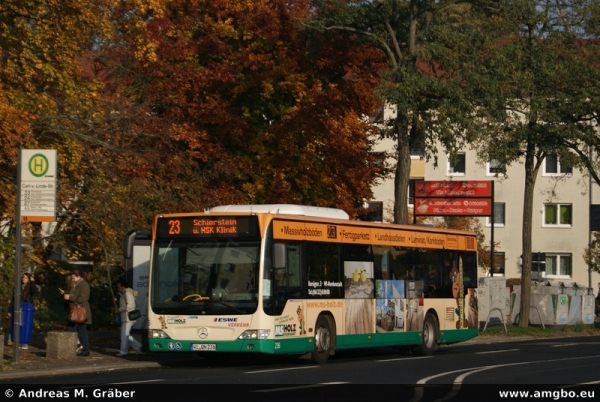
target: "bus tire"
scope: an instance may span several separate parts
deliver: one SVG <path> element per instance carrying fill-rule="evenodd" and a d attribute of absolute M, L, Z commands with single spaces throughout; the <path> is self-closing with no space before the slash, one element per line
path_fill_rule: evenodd
<path fill-rule="evenodd" d="M 335 337 L 335 330 L 329 317 L 324 315 L 319 315 L 315 325 L 314 348 L 311 354 L 310 359 L 312 363 L 322 364 L 326 363 L 330 355 L 333 354 L 334 341 Z"/>
<path fill-rule="evenodd" d="M 429 356 L 433 354 L 437 347 L 439 336 L 439 326 L 438 321 L 434 315 L 430 313 L 426 313 L 423 325 L 423 340 L 421 344 L 416 346 L 412 347 L 413 354 L 423 356 Z"/>

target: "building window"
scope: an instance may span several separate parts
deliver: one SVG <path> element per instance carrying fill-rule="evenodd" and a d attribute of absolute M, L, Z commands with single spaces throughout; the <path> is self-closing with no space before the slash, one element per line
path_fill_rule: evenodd
<path fill-rule="evenodd" d="M 413 207 L 414 207 L 415 199 L 415 191 L 416 181 L 420 181 L 425 179 L 423 178 L 411 178 L 410 180 L 409 178 L 408 202 L 408 206 Z"/>
<path fill-rule="evenodd" d="M 410 143 L 410 155 L 418 157 L 423 158 L 425 151 L 425 131 L 419 130 L 416 135 L 416 138 L 412 139 Z"/>
<path fill-rule="evenodd" d="M 553 176 L 572 175 L 572 167 L 566 166 L 561 165 L 558 156 L 553 154 L 550 154 L 545 157 L 544 161 L 544 165 L 543 176 Z"/>
<path fill-rule="evenodd" d="M 453 156 L 448 156 L 448 165 L 447 176 L 464 176 L 466 171 L 466 156 L 464 152 L 460 152 Z"/>
<path fill-rule="evenodd" d="M 501 227 L 505 226 L 505 203 L 494 203 L 494 211 L 493 222 L 495 227 Z M 491 218 L 487 216 L 487 221 L 486 226 L 492 226 Z"/>
<path fill-rule="evenodd" d="M 494 263 L 493 272 L 491 272 L 492 276 L 504 276 L 505 272 L 505 263 L 506 259 L 505 254 L 504 252 L 494 252 Z"/>
<path fill-rule="evenodd" d="M 572 277 L 572 258 L 571 254 L 550 254 L 546 253 L 545 276 L 548 277 Z"/>
<path fill-rule="evenodd" d="M 572 227 L 572 204 L 546 204 L 544 207 L 544 226 Z"/>
<path fill-rule="evenodd" d="M 487 163 L 486 170 L 486 176 L 503 176 L 506 172 L 506 164 L 499 161 L 495 159 L 492 159 L 491 161 Z"/>

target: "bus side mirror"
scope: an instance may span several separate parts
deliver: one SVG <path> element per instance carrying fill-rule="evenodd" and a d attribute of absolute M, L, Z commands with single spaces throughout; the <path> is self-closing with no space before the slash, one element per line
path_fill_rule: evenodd
<path fill-rule="evenodd" d="M 284 243 L 274 243 L 273 246 L 273 268 L 276 269 L 285 268 L 286 266 L 286 248 Z"/>
<path fill-rule="evenodd" d="M 133 254 L 133 246 L 136 239 L 151 239 L 151 229 L 134 229 L 127 232 L 123 239 L 123 255 L 125 260 L 132 258 Z"/>

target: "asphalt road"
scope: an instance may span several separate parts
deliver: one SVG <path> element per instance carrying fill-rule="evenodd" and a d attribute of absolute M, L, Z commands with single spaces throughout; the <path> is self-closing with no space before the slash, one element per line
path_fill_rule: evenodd
<path fill-rule="evenodd" d="M 293 357 L 243 356 L 214 355 L 215 360 L 200 358 L 174 365 L 134 370 L 118 370 L 103 372 L 27 379 L 27 383 L 39 389 L 56 389 L 57 384 L 65 384 L 62 389 L 82 389 L 90 391 L 95 389 L 136 390 L 139 400 L 165 400 L 159 396 L 166 392 L 168 396 L 181 395 L 200 389 L 205 397 L 216 398 L 237 396 L 253 399 L 303 400 L 314 398 L 332 400 L 360 400 L 359 394 L 373 395 L 379 392 L 396 394 L 394 400 L 411 400 L 409 401 L 463 399 L 465 392 L 473 392 L 480 399 L 493 400 L 501 390 L 524 389 L 533 392 L 538 388 L 547 392 L 567 392 L 563 395 L 583 399 L 588 391 L 600 395 L 600 342 L 600 338 L 587 336 L 555 339 L 545 339 L 487 344 L 461 344 L 440 348 L 433 357 L 420 357 L 400 354 L 394 349 L 361 350 L 341 352 L 320 367 Z M 20 380 L 2 381 L 0 375 L 0 390 L 12 384 L 23 384 Z M 550 394 L 550 400 L 560 400 L 561 394 Z"/>

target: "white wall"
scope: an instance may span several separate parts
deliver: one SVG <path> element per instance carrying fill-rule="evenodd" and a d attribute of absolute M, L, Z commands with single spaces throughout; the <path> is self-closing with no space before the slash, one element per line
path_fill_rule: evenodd
<path fill-rule="evenodd" d="M 560 253 L 572 254 L 572 277 L 561 276 L 546 278 L 553 280 L 578 283 L 585 286 L 589 286 L 588 269 L 582 257 L 585 248 L 589 242 L 588 222 L 589 218 L 589 195 L 588 178 L 574 168 L 572 175 L 557 177 L 543 176 L 543 166 L 536 182 L 532 225 L 533 235 L 532 243 L 533 252 Z M 425 163 L 425 180 L 495 180 L 495 203 L 505 203 L 505 226 L 495 228 L 495 242 L 500 243 L 496 251 L 505 252 L 506 278 L 520 278 L 521 272 L 519 263 L 522 252 L 522 224 L 524 181 L 524 168 L 522 163 L 515 163 L 507 167 L 506 177 L 497 178 L 493 176 L 486 175 L 487 167 L 478 160 L 475 151 L 466 148 L 466 175 L 458 177 L 453 177 L 447 174 L 447 156 L 441 151 L 438 156 L 438 167 L 434 169 L 433 162 Z M 545 203 L 561 203 L 572 204 L 572 227 L 543 227 L 543 211 Z M 385 213 L 393 209 L 394 192 L 393 177 L 373 187 L 374 201 L 384 201 L 384 220 L 391 221 L 393 216 Z M 379 141 L 374 150 L 394 150 L 394 141 L 387 139 Z M 600 188 L 595 184 L 592 184 L 592 204 L 600 204 Z M 486 218 L 480 218 L 484 228 L 487 243 L 491 240 L 491 229 L 486 223 Z M 595 289 L 600 281 L 600 275 L 592 272 L 591 287 Z"/>

